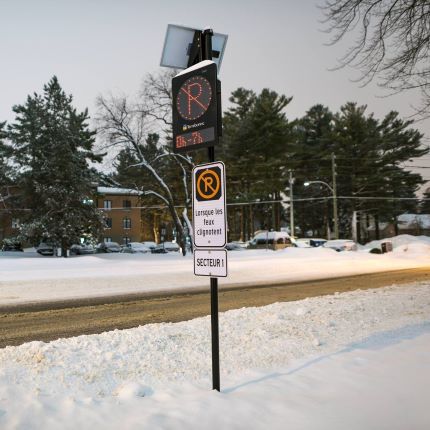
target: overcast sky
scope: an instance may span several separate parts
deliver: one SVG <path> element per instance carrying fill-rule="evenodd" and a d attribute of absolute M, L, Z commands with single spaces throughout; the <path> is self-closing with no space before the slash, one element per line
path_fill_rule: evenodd
<path fill-rule="evenodd" d="M 331 37 L 323 32 L 322 13 L 317 6 L 323 0 L 219 0 L 215 1 L 195 0 L 0 0 L 0 120 L 13 121 L 12 105 L 24 103 L 27 95 L 35 91 L 40 93 L 45 83 L 55 74 L 66 92 L 73 94 L 76 107 L 80 108 L 89 107 L 90 115 L 94 115 L 95 98 L 100 94 L 115 93 L 133 94 L 138 90 L 146 73 L 158 71 L 167 24 L 171 23 L 192 27 L 211 27 L 216 32 L 228 34 L 228 41 L 220 73 L 223 86 L 223 104 L 226 108 L 230 92 L 241 86 L 258 92 L 265 87 L 294 98 L 285 111 L 290 120 L 302 116 L 313 104 L 321 103 L 336 111 L 348 100 L 368 105 L 368 113 L 374 112 L 379 119 L 392 109 L 397 110 L 404 118 L 412 113 L 411 105 L 419 103 L 419 98 L 408 93 L 385 98 L 386 93 L 373 84 L 363 88 L 350 80 L 358 75 L 351 69 L 329 71 L 344 51 L 345 46 L 325 46 Z M 430 122 L 426 121 L 415 125 L 430 138 Z M 423 177 L 430 179 L 430 173 L 423 171 Z"/>

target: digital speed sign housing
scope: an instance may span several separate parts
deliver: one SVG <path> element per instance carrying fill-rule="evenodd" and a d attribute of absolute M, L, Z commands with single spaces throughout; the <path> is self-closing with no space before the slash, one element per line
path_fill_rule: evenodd
<path fill-rule="evenodd" d="M 191 151 L 206 147 L 213 146 L 218 143 L 218 120 L 217 67 L 215 63 L 209 60 L 205 60 L 185 70 L 172 79 L 172 88 L 173 104 L 172 108 L 173 130 L 173 151 L 177 153 Z"/>

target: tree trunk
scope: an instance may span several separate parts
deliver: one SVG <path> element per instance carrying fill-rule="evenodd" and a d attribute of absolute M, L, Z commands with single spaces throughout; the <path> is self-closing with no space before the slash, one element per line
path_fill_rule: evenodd
<path fill-rule="evenodd" d="M 249 232 L 250 236 L 249 239 L 253 239 L 252 238 L 254 234 L 254 220 L 252 204 L 250 204 L 249 207 Z"/>
<path fill-rule="evenodd" d="M 326 227 L 327 239 L 329 240 L 331 239 L 331 235 L 330 220 L 329 209 L 328 204 L 329 206 L 329 201 L 326 201 L 325 205 L 325 211 Z"/>
<path fill-rule="evenodd" d="M 153 229 L 154 241 L 157 243 L 159 243 L 159 232 L 157 220 L 157 215 L 154 211 L 153 216 Z"/>
<path fill-rule="evenodd" d="M 379 220 L 379 216 L 377 213 L 374 217 L 375 227 L 375 240 L 380 240 Z"/>
<path fill-rule="evenodd" d="M 394 228 L 395 237 L 396 236 L 400 235 L 399 234 L 399 230 L 397 221 L 397 217 L 395 216 L 393 220 Z"/>
<path fill-rule="evenodd" d="M 272 202 L 272 229 L 275 230 L 276 230 L 276 203 Z M 274 195 L 275 197 L 275 194 Z"/>
<path fill-rule="evenodd" d="M 240 212 L 240 241 L 244 241 L 244 210 L 243 205 L 241 205 Z"/>
<path fill-rule="evenodd" d="M 275 229 L 276 231 L 280 231 L 280 221 L 281 213 L 280 215 L 281 207 L 281 206 L 279 202 L 280 198 L 280 194 L 277 190 L 275 193 L 275 198 L 277 201 L 275 204 L 275 210 L 276 208 L 275 215 Z"/>
<path fill-rule="evenodd" d="M 168 209 L 170 213 L 176 229 L 179 244 L 182 249 L 182 253 L 184 257 L 186 254 L 186 240 L 183 226 L 174 206 L 173 202 L 169 200 L 168 203 Z"/>
<path fill-rule="evenodd" d="M 361 243 L 362 238 L 361 231 L 361 213 L 357 211 L 357 217 L 356 221 L 357 225 L 357 242 L 360 243 Z"/>

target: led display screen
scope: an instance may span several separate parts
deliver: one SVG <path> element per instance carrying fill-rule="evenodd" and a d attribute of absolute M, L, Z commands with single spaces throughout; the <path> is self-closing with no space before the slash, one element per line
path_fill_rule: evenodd
<path fill-rule="evenodd" d="M 173 148 L 174 152 L 185 152 L 198 149 L 202 147 L 214 146 L 218 142 L 217 82 L 217 70 L 216 65 L 212 62 L 208 62 L 201 67 L 193 68 L 191 71 L 183 73 L 175 77 L 172 82 L 173 110 L 172 116 L 173 120 Z"/>

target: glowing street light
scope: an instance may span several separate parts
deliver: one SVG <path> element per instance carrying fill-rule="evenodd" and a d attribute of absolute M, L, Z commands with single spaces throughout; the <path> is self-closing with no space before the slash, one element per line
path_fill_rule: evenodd
<path fill-rule="evenodd" d="M 333 209 L 334 229 L 334 233 L 335 239 L 338 239 L 339 237 L 338 220 L 337 201 L 336 186 L 332 187 L 327 183 L 323 181 L 306 181 L 308 182 L 304 182 L 304 186 L 306 187 L 312 184 L 318 184 L 316 183 L 322 184 L 328 187 L 332 194 L 333 198 Z"/>

